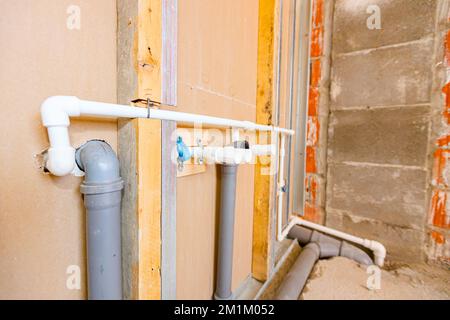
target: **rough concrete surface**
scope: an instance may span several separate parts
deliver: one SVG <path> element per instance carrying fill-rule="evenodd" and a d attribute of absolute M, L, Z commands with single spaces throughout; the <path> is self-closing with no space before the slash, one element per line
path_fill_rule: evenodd
<path fill-rule="evenodd" d="M 333 59 L 331 87 L 331 110 L 342 109 L 352 107 L 406 105 L 428 103 L 430 99 L 430 94 L 432 75 L 430 58 L 433 54 L 433 38 L 429 37 L 420 41 L 389 47 L 340 56 Z"/>
<path fill-rule="evenodd" d="M 328 226 L 364 238 L 380 241 L 384 244 L 387 250 L 387 256 L 390 260 L 406 262 L 418 262 L 424 259 L 423 253 L 424 231 L 395 226 L 379 220 L 368 219 L 353 215 L 337 210 L 327 209 L 326 224 Z"/>
<path fill-rule="evenodd" d="M 409 263 L 423 261 L 427 256 L 430 260 L 447 261 L 448 241 L 441 221 L 446 219 L 447 198 L 445 180 L 442 173 L 446 170 L 448 142 L 450 86 L 443 87 L 448 78 L 450 32 L 448 31 L 450 2 L 446 0 L 334 0 L 329 108 L 328 144 L 326 186 L 326 225 L 362 237 L 379 241 L 386 246 L 390 260 Z M 381 25 L 374 28 L 368 22 L 378 15 Z M 427 221 L 440 230 L 428 231 Z"/>
<path fill-rule="evenodd" d="M 410 107 L 352 110 L 333 112 L 330 119 L 329 146 L 329 153 L 335 162 L 349 161 L 412 166 L 425 166 L 427 156 L 425 150 L 427 149 L 430 108 L 429 106 Z"/>
<path fill-rule="evenodd" d="M 327 260 L 322 260 L 317 263 L 300 297 L 301 300 L 376 300 L 446 300 L 450 299 L 450 271 L 422 264 L 416 265 L 406 265 L 399 267 L 381 271 L 381 288 L 378 290 L 368 290 L 367 285 L 368 275 L 366 271 L 366 267 L 362 266 L 351 260 L 340 257 Z"/>
<path fill-rule="evenodd" d="M 423 224 L 426 214 L 426 185 L 427 171 L 419 169 L 407 169 L 394 167 L 357 165 L 349 164 L 330 164 L 329 169 L 327 201 L 327 210 L 333 209 L 342 210 L 358 217 L 379 220 L 397 226 L 418 229 L 423 228 Z"/>
<path fill-rule="evenodd" d="M 385 1 L 387 0 L 337 0 L 335 4 L 335 20 L 333 34 L 333 50 L 337 53 L 349 52 L 417 40 L 434 32 L 434 24 L 437 0 L 421 0 L 417 1 L 405 0 Z M 380 14 L 381 24 L 380 29 L 370 29 L 366 26 L 367 19 L 375 12 L 369 8 L 374 5 L 380 7 Z"/>

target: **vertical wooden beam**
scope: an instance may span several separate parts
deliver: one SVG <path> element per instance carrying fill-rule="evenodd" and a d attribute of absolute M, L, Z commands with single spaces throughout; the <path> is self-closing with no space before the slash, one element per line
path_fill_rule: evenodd
<path fill-rule="evenodd" d="M 124 189 L 122 201 L 122 253 L 123 295 L 124 299 L 139 299 L 139 239 L 138 235 L 139 225 L 137 195 L 138 197 L 137 156 L 137 134 L 134 122 L 127 119 L 119 119 L 118 146 L 118 154 L 121 166 L 120 170 L 124 183 Z M 136 57 L 135 48 L 137 44 L 136 36 L 138 31 L 138 8 L 139 0 L 130 1 L 124 0 L 117 0 L 118 16 L 118 95 L 118 103 L 126 105 L 130 103 L 134 98 L 137 92 L 138 83 L 137 70 L 135 61 Z"/>
<path fill-rule="evenodd" d="M 119 160 L 121 164 L 121 176 L 124 181 L 124 189 L 122 201 L 122 269 L 123 295 L 124 299 L 139 299 L 138 287 L 139 277 L 139 237 L 137 236 L 139 228 L 139 224 L 137 210 L 137 185 L 138 181 L 136 173 L 138 172 L 136 158 L 137 153 L 136 138 L 136 132 L 133 121 L 123 120 L 119 120 L 118 151 Z"/>
<path fill-rule="evenodd" d="M 158 120 L 143 119 L 119 120 L 119 156 L 121 163 L 121 174 L 125 182 L 124 196 L 122 210 L 122 233 L 124 297 L 128 299 L 157 299 L 173 297 L 175 293 L 173 266 L 164 273 L 166 280 L 171 275 L 172 277 L 165 287 L 162 281 L 163 248 L 170 250 L 163 256 L 173 262 L 176 253 L 174 243 L 162 248 L 162 236 L 174 241 L 175 207 L 175 200 L 173 196 L 166 197 L 165 191 L 175 195 L 176 172 L 170 159 L 170 137 L 175 125 L 171 123 L 163 123 Z M 161 101 L 165 86 L 162 79 L 161 64 L 163 54 L 162 33 L 162 14 L 163 2 L 173 0 L 118 0 L 118 75 L 118 101 L 122 104 L 128 104 L 135 98 L 149 98 L 156 101 Z M 165 231 L 161 230 L 167 225 L 171 227 Z M 162 287 L 166 288 L 166 294 L 163 293 Z"/>
<path fill-rule="evenodd" d="M 139 228 L 138 234 L 139 240 L 139 299 L 161 299 L 161 293 L 161 199 L 162 195 L 161 190 L 161 121 L 157 120 L 138 119 L 133 120 L 136 132 L 137 148 L 137 159 L 138 169 L 137 173 L 138 181 L 138 197 L 137 195 Z"/>
<path fill-rule="evenodd" d="M 139 240 L 139 299 L 161 299 L 161 279 L 160 275 L 161 263 L 161 175 L 161 121 L 157 120 L 137 119 L 134 121 L 137 134 L 138 192 Z M 162 84 L 161 77 L 161 0 L 140 0 L 138 6 L 138 46 L 137 51 L 138 73 L 138 98 L 150 98 L 157 101 L 161 100 L 161 88 Z"/>
<path fill-rule="evenodd" d="M 274 58 L 275 36 L 276 0 L 259 0 L 259 7 L 258 55 L 257 70 L 257 86 L 256 119 L 257 123 L 272 125 L 274 121 L 275 109 L 275 104 L 274 75 Z M 261 163 L 260 161 L 256 164 L 255 171 L 254 206 L 253 240 L 252 274 L 257 280 L 264 281 L 268 278 L 271 267 L 271 233 L 273 226 L 273 219 L 271 219 L 271 215 L 273 187 L 273 177 L 267 174 L 270 169 L 270 163 Z"/>

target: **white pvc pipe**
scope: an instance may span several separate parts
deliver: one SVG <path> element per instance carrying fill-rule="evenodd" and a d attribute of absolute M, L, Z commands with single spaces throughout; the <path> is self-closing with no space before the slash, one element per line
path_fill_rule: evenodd
<path fill-rule="evenodd" d="M 189 147 L 194 159 L 201 159 L 208 164 L 245 164 L 251 163 L 252 159 L 252 154 L 251 150 L 247 149 L 243 149 L 235 148 L 232 146 L 227 146 L 223 147 Z"/>
<path fill-rule="evenodd" d="M 76 167 L 74 154 L 75 150 L 70 143 L 68 128 L 70 124 L 70 117 L 88 116 L 93 117 L 126 118 L 147 118 L 190 123 L 200 123 L 209 125 L 238 128 L 250 130 L 269 131 L 276 133 L 294 135 L 293 130 L 258 124 L 248 121 L 244 121 L 194 114 L 162 110 L 141 108 L 135 107 L 81 100 L 75 97 L 67 96 L 54 96 L 45 100 L 41 107 L 41 115 L 43 124 L 48 130 L 50 145 L 46 167 L 53 175 L 62 176 L 73 173 Z"/>
<path fill-rule="evenodd" d="M 282 189 L 285 185 L 284 172 L 285 148 L 285 137 L 283 134 L 281 137 L 279 153 L 279 165 L 277 193 L 278 200 L 277 217 L 277 241 L 283 241 L 286 237 L 294 225 L 301 225 L 337 237 L 341 239 L 361 245 L 373 251 L 376 264 L 382 268 L 386 254 L 386 248 L 380 243 L 376 241 L 360 238 L 340 231 L 317 224 L 295 217 L 291 218 L 286 228 L 283 230 L 282 220 L 283 206 L 284 193 Z"/>
<path fill-rule="evenodd" d="M 208 164 L 252 164 L 255 157 L 258 156 L 272 155 L 277 152 L 274 145 L 252 145 L 249 149 L 245 149 L 235 148 L 234 146 L 216 147 L 188 147 L 194 159 L 201 159 Z"/>
<path fill-rule="evenodd" d="M 285 145 L 285 137 L 283 134 L 281 137 L 279 153 L 279 162 L 278 183 L 277 190 L 278 204 L 278 208 L 277 212 L 279 213 L 277 219 L 278 230 L 278 234 L 279 236 L 282 232 L 282 222 L 283 202 L 283 197 L 284 195 L 283 188 L 285 185 L 284 175 Z M 280 238 L 279 241 L 281 241 Z"/>
<path fill-rule="evenodd" d="M 121 118 L 147 118 L 190 123 L 200 123 L 208 125 L 213 125 L 245 129 L 250 130 L 269 131 L 277 132 L 292 135 L 296 132 L 292 130 L 266 125 L 257 124 L 250 121 L 245 121 L 195 114 L 157 109 L 150 109 L 150 115 L 148 109 L 144 108 L 88 101 L 82 100 L 75 97 L 51 97 L 44 102 L 44 105 L 49 99 L 70 98 L 76 99 L 80 110 L 80 116 L 106 117 Z M 57 101 L 50 100 L 51 103 L 56 105 Z"/>
<path fill-rule="evenodd" d="M 275 156 L 277 152 L 277 148 L 275 144 L 272 144 L 268 145 L 251 145 L 250 148 L 254 156 L 261 156 L 268 155 Z"/>
<path fill-rule="evenodd" d="M 372 240 L 357 237 L 340 231 L 307 221 L 298 217 L 293 217 L 290 221 L 287 227 L 278 235 L 278 239 L 285 239 L 288 234 L 293 226 L 297 225 L 304 226 L 308 228 L 316 230 L 347 241 L 363 246 L 369 249 L 373 252 L 375 260 L 375 264 L 381 267 L 384 265 L 384 261 L 386 256 L 386 250 L 384 246 L 379 242 Z"/>
<path fill-rule="evenodd" d="M 232 137 L 230 138 L 232 138 L 232 142 L 236 142 L 240 140 L 240 134 L 239 129 L 235 128 L 232 128 L 232 132 L 231 133 Z"/>

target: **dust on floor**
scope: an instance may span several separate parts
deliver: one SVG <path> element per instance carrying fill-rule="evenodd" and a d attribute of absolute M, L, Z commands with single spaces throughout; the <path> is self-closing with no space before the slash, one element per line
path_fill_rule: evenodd
<path fill-rule="evenodd" d="M 368 290 L 367 285 L 368 277 L 374 273 L 368 274 L 366 266 L 362 266 L 351 260 L 341 257 L 331 259 L 318 261 L 300 297 L 301 300 L 334 300 L 338 299 L 349 300 L 390 300 L 405 299 L 450 300 L 450 270 L 447 270 L 427 265 L 410 265 L 381 271 L 380 286 L 381 288 L 377 290 Z M 370 284 L 375 284 L 374 278 L 371 278 Z"/>

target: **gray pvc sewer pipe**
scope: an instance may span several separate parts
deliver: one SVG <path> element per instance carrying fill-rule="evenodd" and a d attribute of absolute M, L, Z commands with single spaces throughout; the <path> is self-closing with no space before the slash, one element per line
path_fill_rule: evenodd
<path fill-rule="evenodd" d="M 119 171 L 119 162 L 113 149 L 105 141 L 91 140 L 76 150 L 76 162 L 80 169 L 85 172 L 85 178 L 81 186 L 81 192 L 84 196 L 84 202 L 86 210 L 88 269 L 88 296 L 90 300 L 122 300 L 121 240 L 121 200 L 123 184 Z"/>
<path fill-rule="evenodd" d="M 305 227 L 296 225 L 290 231 L 288 235 L 289 239 L 297 239 L 300 245 L 304 246 L 311 242 L 315 242 L 319 244 L 321 249 L 319 258 L 324 259 L 339 256 L 345 257 L 353 260 L 360 264 L 367 265 L 372 265 L 373 261 L 365 251 L 343 240 L 337 239 L 333 237 L 314 230 L 309 229 Z"/>
<path fill-rule="evenodd" d="M 238 165 L 221 164 L 221 181 L 220 204 L 220 219 L 219 228 L 218 251 L 217 271 L 216 280 L 216 288 L 214 296 L 215 300 L 231 300 L 233 296 L 231 288 L 232 280 L 233 254 L 234 227 L 235 217 L 236 180 Z"/>
<path fill-rule="evenodd" d="M 313 268 L 316 262 L 320 259 L 335 257 L 339 256 L 346 257 L 364 265 L 372 265 L 373 261 L 367 253 L 361 249 L 342 240 L 337 239 L 314 230 L 309 229 L 301 226 L 294 226 L 287 236 L 292 239 L 296 239 L 300 245 L 304 246 L 298 257 L 278 288 L 275 299 L 280 300 L 297 300 L 300 295 Z"/>
<path fill-rule="evenodd" d="M 312 242 L 303 247 L 298 257 L 278 288 L 275 298 L 277 300 L 297 300 L 300 295 L 315 264 L 319 259 L 321 250 L 319 244 Z"/>

